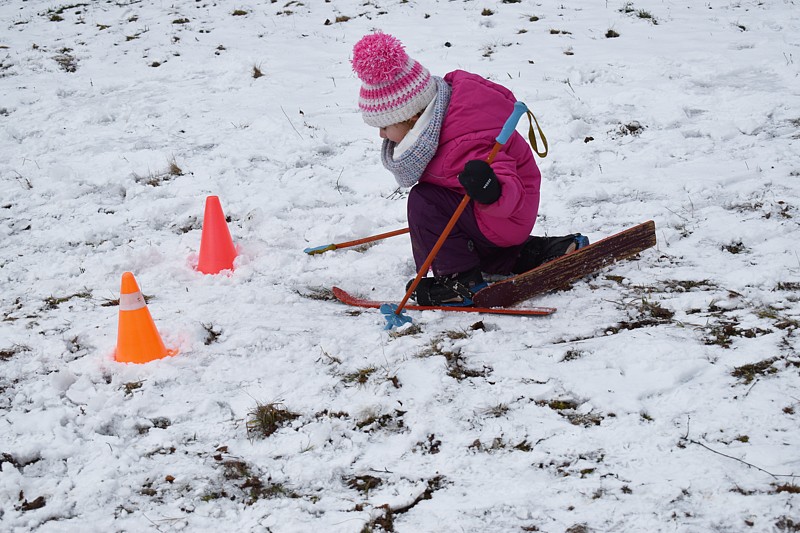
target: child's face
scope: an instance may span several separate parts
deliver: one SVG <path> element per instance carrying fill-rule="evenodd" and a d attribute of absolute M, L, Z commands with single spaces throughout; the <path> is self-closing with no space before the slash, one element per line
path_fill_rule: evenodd
<path fill-rule="evenodd" d="M 400 143 L 414 124 L 409 121 L 393 124 L 379 129 L 381 139 L 388 139 L 395 143 Z"/>
<path fill-rule="evenodd" d="M 393 124 L 379 129 L 381 139 L 388 139 L 395 143 L 400 143 L 406 135 L 414 126 L 420 116 L 419 114 L 404 122 Z"/>

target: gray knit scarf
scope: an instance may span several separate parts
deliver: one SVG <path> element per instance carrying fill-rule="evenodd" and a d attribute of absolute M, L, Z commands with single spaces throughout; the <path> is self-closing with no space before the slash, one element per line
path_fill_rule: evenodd
<path fill-rule="evenodd" d="M 385 138 L 382 146 L 381 157 L 383 165 L 394 175 L 397 182 L 401 187 L 411 187 L 418 182 L 428 164 L 433 158 L 437 150 L 441 128 L 450 100 L 451 88 L 441 77 L 432 76 L 437 88 L 437 95 L 431 120 L 414 144 L 405 151 L 396 161 L 393 156 L 396 143 Z"/>

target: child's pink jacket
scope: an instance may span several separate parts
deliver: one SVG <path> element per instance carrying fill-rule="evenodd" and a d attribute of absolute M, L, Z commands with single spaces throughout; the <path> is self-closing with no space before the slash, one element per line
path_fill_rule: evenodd
<path fill-rule="evenodd" d="M 443 77 L 452 89 L 451 100 L 441 130 L 437 152 L 419 180 L 452 189 L 464 194 L 457 177 L 469 160 L 477 159 L 486 160 L 504 123 L 511 113 L 516 99 L 507 88 L 470 73 L 457 69 Z M 516 131 L 493 160 L 492 167 L 501 182 L 502 194 L 498 201 L 487 206 L 473 201 L 476 219 L 483 234 L 496 245 L 506 247 L 523 243 L 532 231 L 538 212 L 541 176 L 528 142 Z"/>

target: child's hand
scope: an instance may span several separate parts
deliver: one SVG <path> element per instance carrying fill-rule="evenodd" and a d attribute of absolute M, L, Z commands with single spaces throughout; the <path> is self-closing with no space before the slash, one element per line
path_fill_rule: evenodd
<path fill-rule="evenodd" d="M 469 196 L 476 201 L 483 204 L 491 204 L 497 201 L 501 194 L 501 185 L 496 175 L 490 165 L 484 161 L 480 160 L 472 160 L 467 162 L 463 170 L 458 177 L 459 181 Z"/>

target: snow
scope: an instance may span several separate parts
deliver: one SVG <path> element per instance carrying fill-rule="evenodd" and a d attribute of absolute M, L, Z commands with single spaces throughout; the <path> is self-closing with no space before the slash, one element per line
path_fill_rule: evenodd
<path fill-rule="evenodd" d="M 800 419 L 800 258 L 796 250 L 800 198 L 800 7 L 795 0 L 580 2 L 566 3 L 438 1 L 236 2 L 130 0 L 72 3 L 32 0 L 0 6 L 0 531 L 471 531 L 799 531 Z M 380 312 L 347 307 L 324 297 L 334 284 L 363 297 L 398 301 L 414 271 L 407 235 L 310 257 L 303 249 L 405 227 L 405 196 L 379 162 L 379 135 L 361 121 L 349 58 L 355 41 L 376 28 L 395 35 L 436 75 L 461 67 L 503 83 L 534 111 L 550 143 L 550 156 L 539 161 L 545 181 L 537 235 L 580 231 L 595 240 L 645 220 L 657 222 L 658 246 L 561 291 L 530 300 L 525 305 L 558 307 L 553 316 L 529 318 L 413 311 L 413 326 L 387 333 Z M 114 362 L 120 277 L 134 272 L 165 344 L 180 354 L 138 366 Z M 195 270 L 207 195 L 219 195 L 240 255 L 231 275 L 202 275 Z M 297 415 L 266 437 L 252 430 L 255 410 L 269 405 Z"/>

